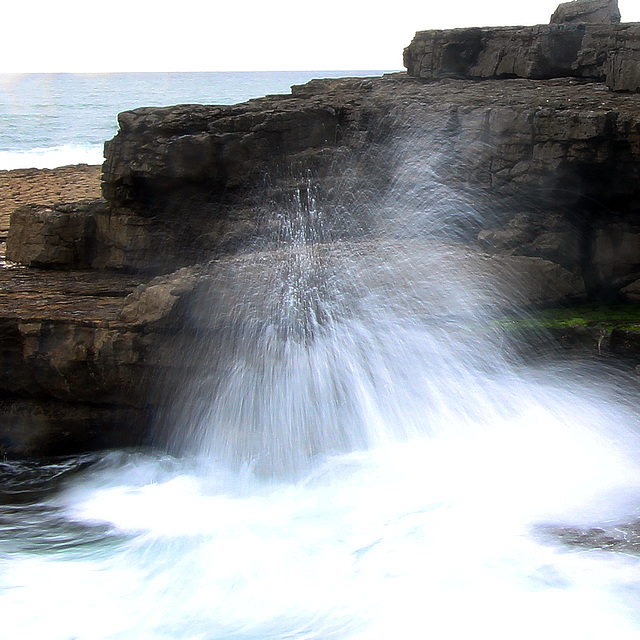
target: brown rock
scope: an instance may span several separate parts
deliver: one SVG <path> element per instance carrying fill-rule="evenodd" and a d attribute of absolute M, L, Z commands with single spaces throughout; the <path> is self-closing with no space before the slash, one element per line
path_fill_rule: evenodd
<path fill-rule="evenodd" d="M 629 297 L 633 297 L 634 289 L 633 285 L 629 285 L 629 278 L 640 271 L 640 225 L 637 220 L 634 225 L 631 219 L 626 221 L 613 221 L 604 223 L 595 230 L 591 248 L 591 265 L 596 274 L 597 280 L 610 288 L 622 288 L 622 292 Z"/>
<path fill-rule="evenodd" d="M 95 239 L 95 222 L 97 213 L 106 209 L 106 202 L 99 200 L 90 203 L 54 206 L 26 205 L 15 210 L 11 216 L 11 225 L 8 233 L 6 255 L 8 260 L 30 267 L 42 267 L 64 269 L 81 269 L 90 267 L 94 257 Z"/>
<path fill-rule="evenodd" d="M 4 400 L 0 402 L 0 456 L 37 458 L 80 453 L 93 450 L 127 446 L 137 446 L 146 436 L 146 430 L 150 423 L 150 417 L 144 410 L 127 407 L 108 407 L 76 402 L 68 403 L 55 401 L 19 400 L 8 401 Z"/>
<path fill-rule="evenodd" d="M 636 279 L 628 285 L 622 288 L 621 292 L 627 300 L 634 302 L 640 302 L 640 279 Z"/>
<path fill-rule="evenodd" d="M 141 285 L 125 299 L 124 305 L 120 313 L 120 319 L 131 325 L 157 328 L 174 326 L 184 318 L 186 304 L 183 298 L 195 290 L 199 281 L 198 269 L 183 268 L 175 273 L 165 276 L 158 277 L 146 284 Z"/>
<path fill-rule="evenodd" d="M 564 266 L 570 269 L 575 267 L 579 264 L 582 252 L 581 247 L 582 241 L 580 231 L 561 213 L 551 213 L 532 212 L 517 214 L 501 226 L 484 229 L 479 233 L 478 238 L 481 246 L 495 251 L 543 258 Z"/>
<path fill-rule="evenodd" d="M 0 170 L 0 258 L 4 256 L 4 245 L 9 227 L 10 217 L 14 210 L 24 205 L 41 205 L 52 206 L 58 203 L 94 200 L 100 197 L 100 185 L 101 167 L 89 165 L 75 165 L 49 169 L 32 169 Z"/>

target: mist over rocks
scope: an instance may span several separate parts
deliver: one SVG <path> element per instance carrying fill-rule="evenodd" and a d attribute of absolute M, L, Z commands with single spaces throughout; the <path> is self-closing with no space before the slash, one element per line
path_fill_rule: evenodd
<path fill-rule="evenodd" d="M 415 280 L 427 301 L 429 289 L 444 294 L 425 307 L 436 317 L 466 284 L 458 265 L 473 264 L 482 295 L 494 296 L 501 285 L 511 294 L 496 298 L 501 308 L 545 306 L 583 300 L 637 300 L 640 277 L 640 25 L 619 23 L 616 2 L 577 1 L 560 6 L 550 25 L 418 32 L 405 52 L 407 72 L 379 77 L 315 80 L 281 96 L 269 96 L 233 106 L 191 105 L 136 109 L 119 115 L 119 134 L 105 145 L 101 199 L 75 202 L 25 202 L 13 212 L 6 255 L 15 265 L 2 271 L 6 303 L 0 310 L 0 370 L 5 426 L 0 427 L 0 450 L 9 455 L 41 455 L 144 441 L 157 415 L 170 410 L 173 383 L 192 367 L 186 347 L 192 339 L 261 321 L 266 316 L 255 295 L 242 298 L 237 283 L 259 292 L 269 284 L 267 262 L 287 271 L 287 259 L 310 265 L 304 275 L 319 291 L 347 257 L 359 256 L 362 280 L 384 292 L 395 289 L 393 266 Z M 447 242 L 446 276 L 434 282 L 430 259 Z M 204 292 L 217 298 L 220 315 L 213 321 L 197 301 Z M 360 296 L 355 276 L 344 297 L 356 304 Z M 120 425 L 124 415 L 129 425 L 125 439 Z"/>

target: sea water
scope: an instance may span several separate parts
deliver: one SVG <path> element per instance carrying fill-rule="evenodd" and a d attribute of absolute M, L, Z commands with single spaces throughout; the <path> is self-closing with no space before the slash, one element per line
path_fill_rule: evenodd
<path fill-rule="evenodd" d="M 508 294 L 456 255 L 454 245 L 436 233 L 452 215 L 448 202 L 474 211 L 474 202 L 439 185 L 438 197 L 418 210 L 420 194 L 407 199 L 401 181 L 379 206 L 388 213 L 401 208 L 401 220 L 429 217 L 428 236 L 413 240 L 393 232 L 371 244 L 317 243 L 309 225 L 321 225 L 327 205 L 313 196 L 264 206 L 287 227 L 281 247 L 262 251 L 259 270 L 231 269 L 236 328 L 192 346 L 193 372 L 182 381 L 175 440 L 154 450 L 112 451 L 42 462 L 0 463 L 0 634 L 1 638 L 199 640 L 462 638 L 490 636 L 495 639 L 640 638 L 640 421 L 637 380 L 594 362 L 524 361 L 508 348 L 492 313 Z M 194 312 L 215 320 L 218 301 L 204 298 Z M 427 161 L 404 169 L 432 177 Z"/>
<path fill-rule="evenodd" d="M 0 74 L 0 169 L 34 168 L 50 168 L 71 164 L 103 164 L 103 143 L 117 133 L 117 113 L 139 107 L 194 103 L 213 104 L 233 104 L 269 94 L 288 93 L 292 85 L 305 83 L 313 78 L 380 75 L 383 71 L 355 71 L 218 72 L 185 73 L 25 74 Z"/>

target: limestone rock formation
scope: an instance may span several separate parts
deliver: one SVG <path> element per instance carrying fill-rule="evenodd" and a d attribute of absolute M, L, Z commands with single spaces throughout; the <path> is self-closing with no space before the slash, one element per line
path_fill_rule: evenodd
<path fill-rule="evenodd" d="M 75 269 L 90 268 L 92 261 L 92 255 L 95 238 L 96 218 L 107 208 L 103 200 L 92 203 L 61 204 L 54 207 L 38 205 L 26 205 L 15 210 L 11 215 L 6 254 L 9 260 L 31 267 L 41 267 L 65 269 Z"/>
<path fill-rule="evenodd" d="M 156 226 L 165 224 L 193 240 L 178 243 L 177 258 L 166 262 L 176 267 L 249 247 L 264 248 L 279 235 L 271 221 L 275 209 L 302 207 L 304 198 L 312 197 L 323 214 L 323 241 L 380 233 L 385 229 L 407 234 L 426 233 L 429 219 L 419 213 L 431 205 L 426 191 L 418 197 L 423 180 L 431 180 L 435 202 L 466 200 L 464 212 L 475 210 L 483 222 L 475 223 L 464 213 L 447 212 L 447 219 L 470 237 L 477 235 L 485 248 L 547 259 L 582 273 L 590 291 L 623 288 L 638 269 L 631 250 L 605 250 L 604 238 L 615 233 L 620 218 L 633 228 L 640 209 L 640 117 L 635 96 L 610 92 L 603 84 L 566 79 L 541 80 L 511 79 L 477 82 L 448 78 L 429 85 L 407 76 L 394 75 L 375 79 L 318 81 L 283 97 L 251 101 L 251 106 L 199 109 L 199 115 L 212 121 L 180 129 L 177 124 L 185 120 L 188 107 L 145 111 L 124 118 L 128 124 L 109 145 L 111 159 L 105 164 L 104 189 L 116 209 L 126 206 L 138 220 L 146 220 L 152 209 Z M 203 145 L 204 130 L 218 131 L 228 126 L 224 144 L 244 148 L 239 160 L 219 153 L 206 173 L 199 164 L 189 174 L 186 156 L 179 161 L 167 151 L 179 142 L 186 149 L 192 136 Z M 249 144 L 261 119 L 288 123 L 293 130 L 280 136 L 297 140 L 292 149 L 281 143 L 275 158 L 268 158 L 261 147 Z M 323 137 L 309 138 L 302 152 L 298 130 L 306 130 L 307 102 L 318 112 L 334 114 L 332 124 L 323 119 Z M 172 134 L 158 124 L 168 112 Z M 170 168 L 177 162 L 182 168 L 179 176 L 170 177 Z M 306 177 L 313 166 L 311 191 Z M 221 134 L 211 133 L 213 145 Z M 134 126 L 137 117 L 147 124 Z M 437 200 L 440 190 L 448 194 Z"/>
<path fill-rule="evenodd" d="M 28 267 L 62 269 L 85 269 L 90 268 L 134 272 L 157 272 L 173 268 L 180 261 L 177 257 L 180 238 L 179 232 L 173 233 L 169 225 L 152 217 L 139 215 L 125 207 L 109 207 L 103 199 L 93 201 L 62 203 L 51 205 L 27 205 L 17 208 L 11 215 L 11 222 L 6 244 L 6 256 L 8 260 Z"/>
<path fill-rule="evenodd" d="M 583 300 L 586 294 L 582 277 L 557 264 L 539 257 L 491 254 L 468 246 L 404 238 L 399 240 L 375 239 L 335 242 L 312 247 L 293 247 L 225 257 L 206 265 L 181 269 L 172 274 L 156 277 L 127 296 L 119 318 L 131 325 L 148 329 L 170 328 L 179 322 L 183 328 L 198 331 L 218 331 L 232 323 L 271 321 L 284 315 L 279 311 L 283 303 L 277 293 L 281 281 L 295 276 L 313 283 L 313 295 L 320 299 L 326 313 L 334 317 L 352 313 L 363 299 L 378 296 L 386 304 L 399 308 L 419 299 L 419 304 L 412 309 L 412 313 L 427 313 L 429 317 L 473 313 L 476 304 L 505 309 Z M 459 291 L 470 291 L 467 309 L 462 302 Z M 410 283 L 410 295 L 401 287 L 397 287 L 398 282 Z M 339 283 L 338 291 L 331 290 L 327 282 Z"/>
<path fill-rule="evenodd" d="M 0 301 L 0 386 L 3 399 L 0 408 L 0 452 L 13 455 L 48 455 L 115 445 L 128 440 L 122 434 L 127 430 L 129 443 L 139 442 L 148 420 L 146 414 L 148 386 L 145 382 L 145 359 L 149 350 L 149 339 L 117 322 L 117 314 L 125 297 L 133 291 L 139 281 L 128 276 L 95 272 L 66 272 L 4 267 L 0 272 L 3 295 Z"/>

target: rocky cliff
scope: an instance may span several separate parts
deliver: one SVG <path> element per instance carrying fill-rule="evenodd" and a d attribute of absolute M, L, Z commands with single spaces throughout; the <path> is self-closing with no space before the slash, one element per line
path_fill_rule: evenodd
<path fill-rule="evenodd" d="M 291 95 L 265 97 L 235 106 L 181 105 L 163 108 L 142 108 L 119 115 L 120 131 L 105 147 L 101 201 L 20 208 L 12 215 L 7 258 L 26 267 L 4 270 L 5 288 L 16 294 L 0 314 L 3 404 L 7 419 L 0 435 L 5 452 L 32 454 L 142 440 L 155 414 L 170 405 L 171 387 L 190 367 L 184 340 L 217 333 L 225 323 L 237 321 L 246 299 L 238 298 L 238 281 L 261 283 L 266 259 L 282 265 L 283 255 L 310 246 L 323 247 L 305 276 L 321 284 L 327 267 L 346 254 L 366 255 L 368 279 L 382 290 L 393 290 L 393 270 L 374 267 L 410 259 L 415 280 L 433 287 L 429 258 L 435 243 L 451 242 L 452 265 L 471 260 L 485 291 L 495 295 L 496 281 L 519 281 L 518 297 L 500 296 L 502 308 L 555 304 L 584 299 L 633 300 L 640 299 L 640 79 L 637 66 L 640 26 L 618 23 L 615 3 L 583 0 L 558 9 L 554 24 L 535 27 L 418 32 L 405 53 L 408 72 L 378 78 L 323 80 L 292 88 Z M 197 311 L 202 291 L 219 301 L 216 323 Z M 246 309 L 241 324 L 265 316 L 259 304 Z M 456 269 L 451 265 L 448 293 L 458 286 Z M 16 427 L 29 413 L 29 430 Z"/>

